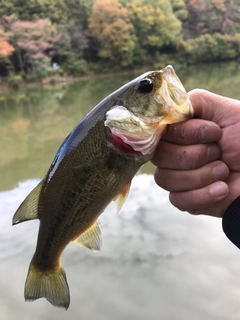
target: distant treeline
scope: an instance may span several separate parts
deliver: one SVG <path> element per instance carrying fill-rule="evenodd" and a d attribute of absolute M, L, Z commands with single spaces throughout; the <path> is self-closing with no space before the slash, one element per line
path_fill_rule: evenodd
<path fill-rule="evenodd" d="M 182 62 L 191 63 L 233 59 L 240 58 L 240 0 L 116 0 L 5 0 L 0 2 L 0 75 L 4 76 L 18 74 L 30 80 L 34 78 L 43 78 L 53 73 L 57 73 L 61 75 L 68 74 L 75 76 L 79 76 L 91 73 L 102 73 L 110 70 L 114 71 L 146 65 L 156 65 L 170 57 L 176 57 Z"/>

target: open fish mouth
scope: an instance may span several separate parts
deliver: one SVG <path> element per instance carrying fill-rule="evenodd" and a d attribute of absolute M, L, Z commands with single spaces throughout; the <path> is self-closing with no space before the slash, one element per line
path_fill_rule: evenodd
<path fill-rule="evenodd" d="M 168 113 L 161 122 L 164 123 L 169 124 L 186 120 L 190 118 L 194 115 L 194 110 L 188 95 L 183 85 L 171 65 L 167 65 L 162 71 L 163 79 L 161 87 L 159 88 L 157 92 L 162 98 L 168 107 Z"/>
<path fill-rule="evenodd" d="M 168 65 L 162 70 L 158 71 L 161 75 L 161 84 L 154 94 L 154 98 L 162 110 L 161 116 L 153 116 L 141 114 L 136 115 L 125 107 L 116 105 L 106 113 L 106 119 L 104 124 L 110 128 L 114 140 L 115 139 L 120 139 L 126 146 L 130 146 L 134 151 L 141 152 L 143 155 L 150 154 L 154 151 L 158 142 L 165 131 L 168 124 L 185 121 L 193 117 L 194 111 L 187 93 L 179 78 L 177 76 L 172 66 Z"/>

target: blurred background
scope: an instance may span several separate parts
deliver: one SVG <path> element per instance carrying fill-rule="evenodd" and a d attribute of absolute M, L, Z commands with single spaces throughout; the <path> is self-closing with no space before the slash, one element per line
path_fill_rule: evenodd
<path fill-rule="evenodd" d="M 118 216 L 113 202 L 100 218 L 103 241 L 103 249 L 98 253 L 94 253 L 71 242 L 64 252 L 62 262 L 67 275 L 71 296 L 71 303 L 68 311 L 54 308 L 44 298 L 32 303 L 24 303 L 23 291 L 29 263 L 35 250 L 39 221 L 30 221 L 12 227 L 12 216 L 25 197 L 45 175 L 62 141 L 87 112 L 107 95 L 143 72 L 172 64 L 187 91 L 198 87 L 240 100 L 240 76 L 238 59 L 240 52 L 239 1 L 170 0 L 148 1 L 85 0 L 7 1 L 0 3 L 0 190 L 0 307 L 2 319 L 47 320 L 64 319 L 137 320 L 154 319 L 238 320 L 240 312 L 240 252 L 223 234 L 220 219 L 208 217 L 195 217 L 177 210 L 169 203 L 168 193 L 156 186 L 153 177 L 154 167 L 150 164 L 143 166 L 133 181 L 129 196 Z"/>

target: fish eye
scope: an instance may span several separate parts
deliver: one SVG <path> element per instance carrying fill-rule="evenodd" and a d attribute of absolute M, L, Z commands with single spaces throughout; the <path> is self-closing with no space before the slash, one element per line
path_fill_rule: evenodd
<path fill-rule="evenodd" d="M 147 93 L 151 92 L 153 88 L 153 84 L 151 80 L 149 79 L 145 79 L 141 80 L 138 84 L 138 91 L 141 93 Z"/>

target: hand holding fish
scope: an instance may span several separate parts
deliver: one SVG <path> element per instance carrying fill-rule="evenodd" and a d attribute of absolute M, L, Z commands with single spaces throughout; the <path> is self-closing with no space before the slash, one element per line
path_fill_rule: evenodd
<path fill-rule="evenodd" d="M 172 204 L 182 211 L 187 211 L 193 214 L 201 214 L 222 217 L 224 213 L 229 206 L 240 194 L 240 101 L 221 96 L 202 90 L 197 89 L 190 92 L 190 97 L 197 119 L 195 118 L 183 123 L 170 125 L 167 131 L 160 142 L 153 158 L 153 162 L 157 167 L 155 174 L 155 179 L 157 184 L 170 192 L 170 200 Z"/>

